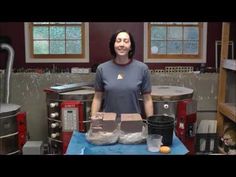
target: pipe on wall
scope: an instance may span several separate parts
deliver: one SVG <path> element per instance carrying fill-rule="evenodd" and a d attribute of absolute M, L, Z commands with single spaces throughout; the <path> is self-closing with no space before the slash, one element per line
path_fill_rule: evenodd
<path fill-rule="evenodd" d="M 9 44 L 3 43 L 4 44 L 0 44 L 0 48 L 4 50 L 7 50 L 8 54 L 8 58 L 7 63 L 5 75 L 5 82 L 4 86 L 5 84 L 4 91 L 5 91 L 4 96 L 4 103 L 9 103 L 10 93 L 10 81 L 13 64 L 14 56 L 14 50 Z"/>

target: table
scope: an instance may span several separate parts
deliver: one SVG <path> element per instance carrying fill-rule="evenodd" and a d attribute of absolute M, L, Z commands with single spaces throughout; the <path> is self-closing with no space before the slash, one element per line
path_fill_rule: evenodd
<path fill-rule="evenodd" d="M 77 131 L 74 131 L 73 133 L 67 149 L 66 155 L 163 155 L 162 153 L 156 152 L 150 152 L 147 150 L 147 146 L 146 144 L 142 144 L 128 145 L 123 144 L 103 145 L 95 145 L 88 142 L 85 137 L 85 133 L 81 133 Z M 171 148 L 171 152 L 167 155 L 183 155 L 188 153 L 189 152 L 187 149 L 174 133 L 173 138 L 173 140 Z"/>

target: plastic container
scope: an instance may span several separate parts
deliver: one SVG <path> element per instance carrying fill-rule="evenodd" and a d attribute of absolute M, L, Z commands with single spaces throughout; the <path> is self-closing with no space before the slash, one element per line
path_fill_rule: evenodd
<path fill-rule="evenodd" d="M 162 138 L 164 138 L 160 135 L 156 134 L 149 134 L 147 137 L 147 145 L 148 151 L 153 152 L 159 152 L 160 150 L 160 148 L 162 144 Z"/>

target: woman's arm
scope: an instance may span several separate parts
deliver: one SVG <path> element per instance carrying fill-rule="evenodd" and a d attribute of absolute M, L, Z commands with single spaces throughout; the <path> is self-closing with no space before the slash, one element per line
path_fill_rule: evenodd
<path fill-rule="evenodd" d="M 92 104 L 91 109 L 91 116 L 95 116 L 96 113 L 100 111 L 103 97 L 103 92 L 99 92 L 95 91 L 95 93 Z"/>
<path fill-rule="evenodd" d="M 146 115 L 146 117 L 152 116 L 154 112 L 153 111 L 153 103 L 152 99 L 151 94 L 144 94 L 143 96 L 144 108 Z"/>

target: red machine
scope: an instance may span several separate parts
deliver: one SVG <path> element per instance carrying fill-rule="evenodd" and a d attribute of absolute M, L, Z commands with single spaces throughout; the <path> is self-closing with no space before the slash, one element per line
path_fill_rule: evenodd
<path fill-rule="evenodd" d="M 20 150 L 21 152 L 22 150 L 22 149 L 25 143 L 26 143 L 27 137 L 27 127 L 26 116 L 26 112 L 19 112 L 16 117 L 17 121 L 18 133 L 18 146 Z"/>
<path fill-rule="evenodd" d="M 195 147 L 196 135 L 195 137 L 196 131 L 195 132 L 196 125 L 195 127 L 196 121 L 197 104 L 196 100 L 188 99 L 184 100 L 179 101 L 177 107 L 178 107 L 177 112 L 177 120 L 176 127 L 175 132 L 176 130 L 176 135 L 182 142 L 187 148 L 190 151 L 189 154 L 194 154 L 195 152 Z"/>
<path fill-rule="evenodd" d="M 61 110 L 62 128 L 62 138 L 63 150 L 62 148 L 63 154 L 65 154 L 70 140 L 73 132 L 75 130 L 77 130 L 81 132 L 85 132 L 86 129 L 83 122 L 84 121 L 83 104 L 83 103 L 79 101 L 75 101 L 71 100 L 72 101 L 63 101 L 61 104 Z"/>
<path fill-rule="evenodd" d="M 74 84 L 69 84 L 59 85 L 53 86 L 44 90 L 47 95 L 46 99 L 47 103 L 48 128 L 48 134 L 49 152 L 52 154 L 64 154 L 66 151 L 72 134 L 75 129 L 81 132 L 86 132 L 89 126 L 82 122 L 89 119 L 90 112 L 92 101 L 94 95 L 94 91 L 92 86 L 90 90 L 90 84 L 86 83 L 76 83 Z M 86 85 L 87 89 L 82 88 Z"/>

